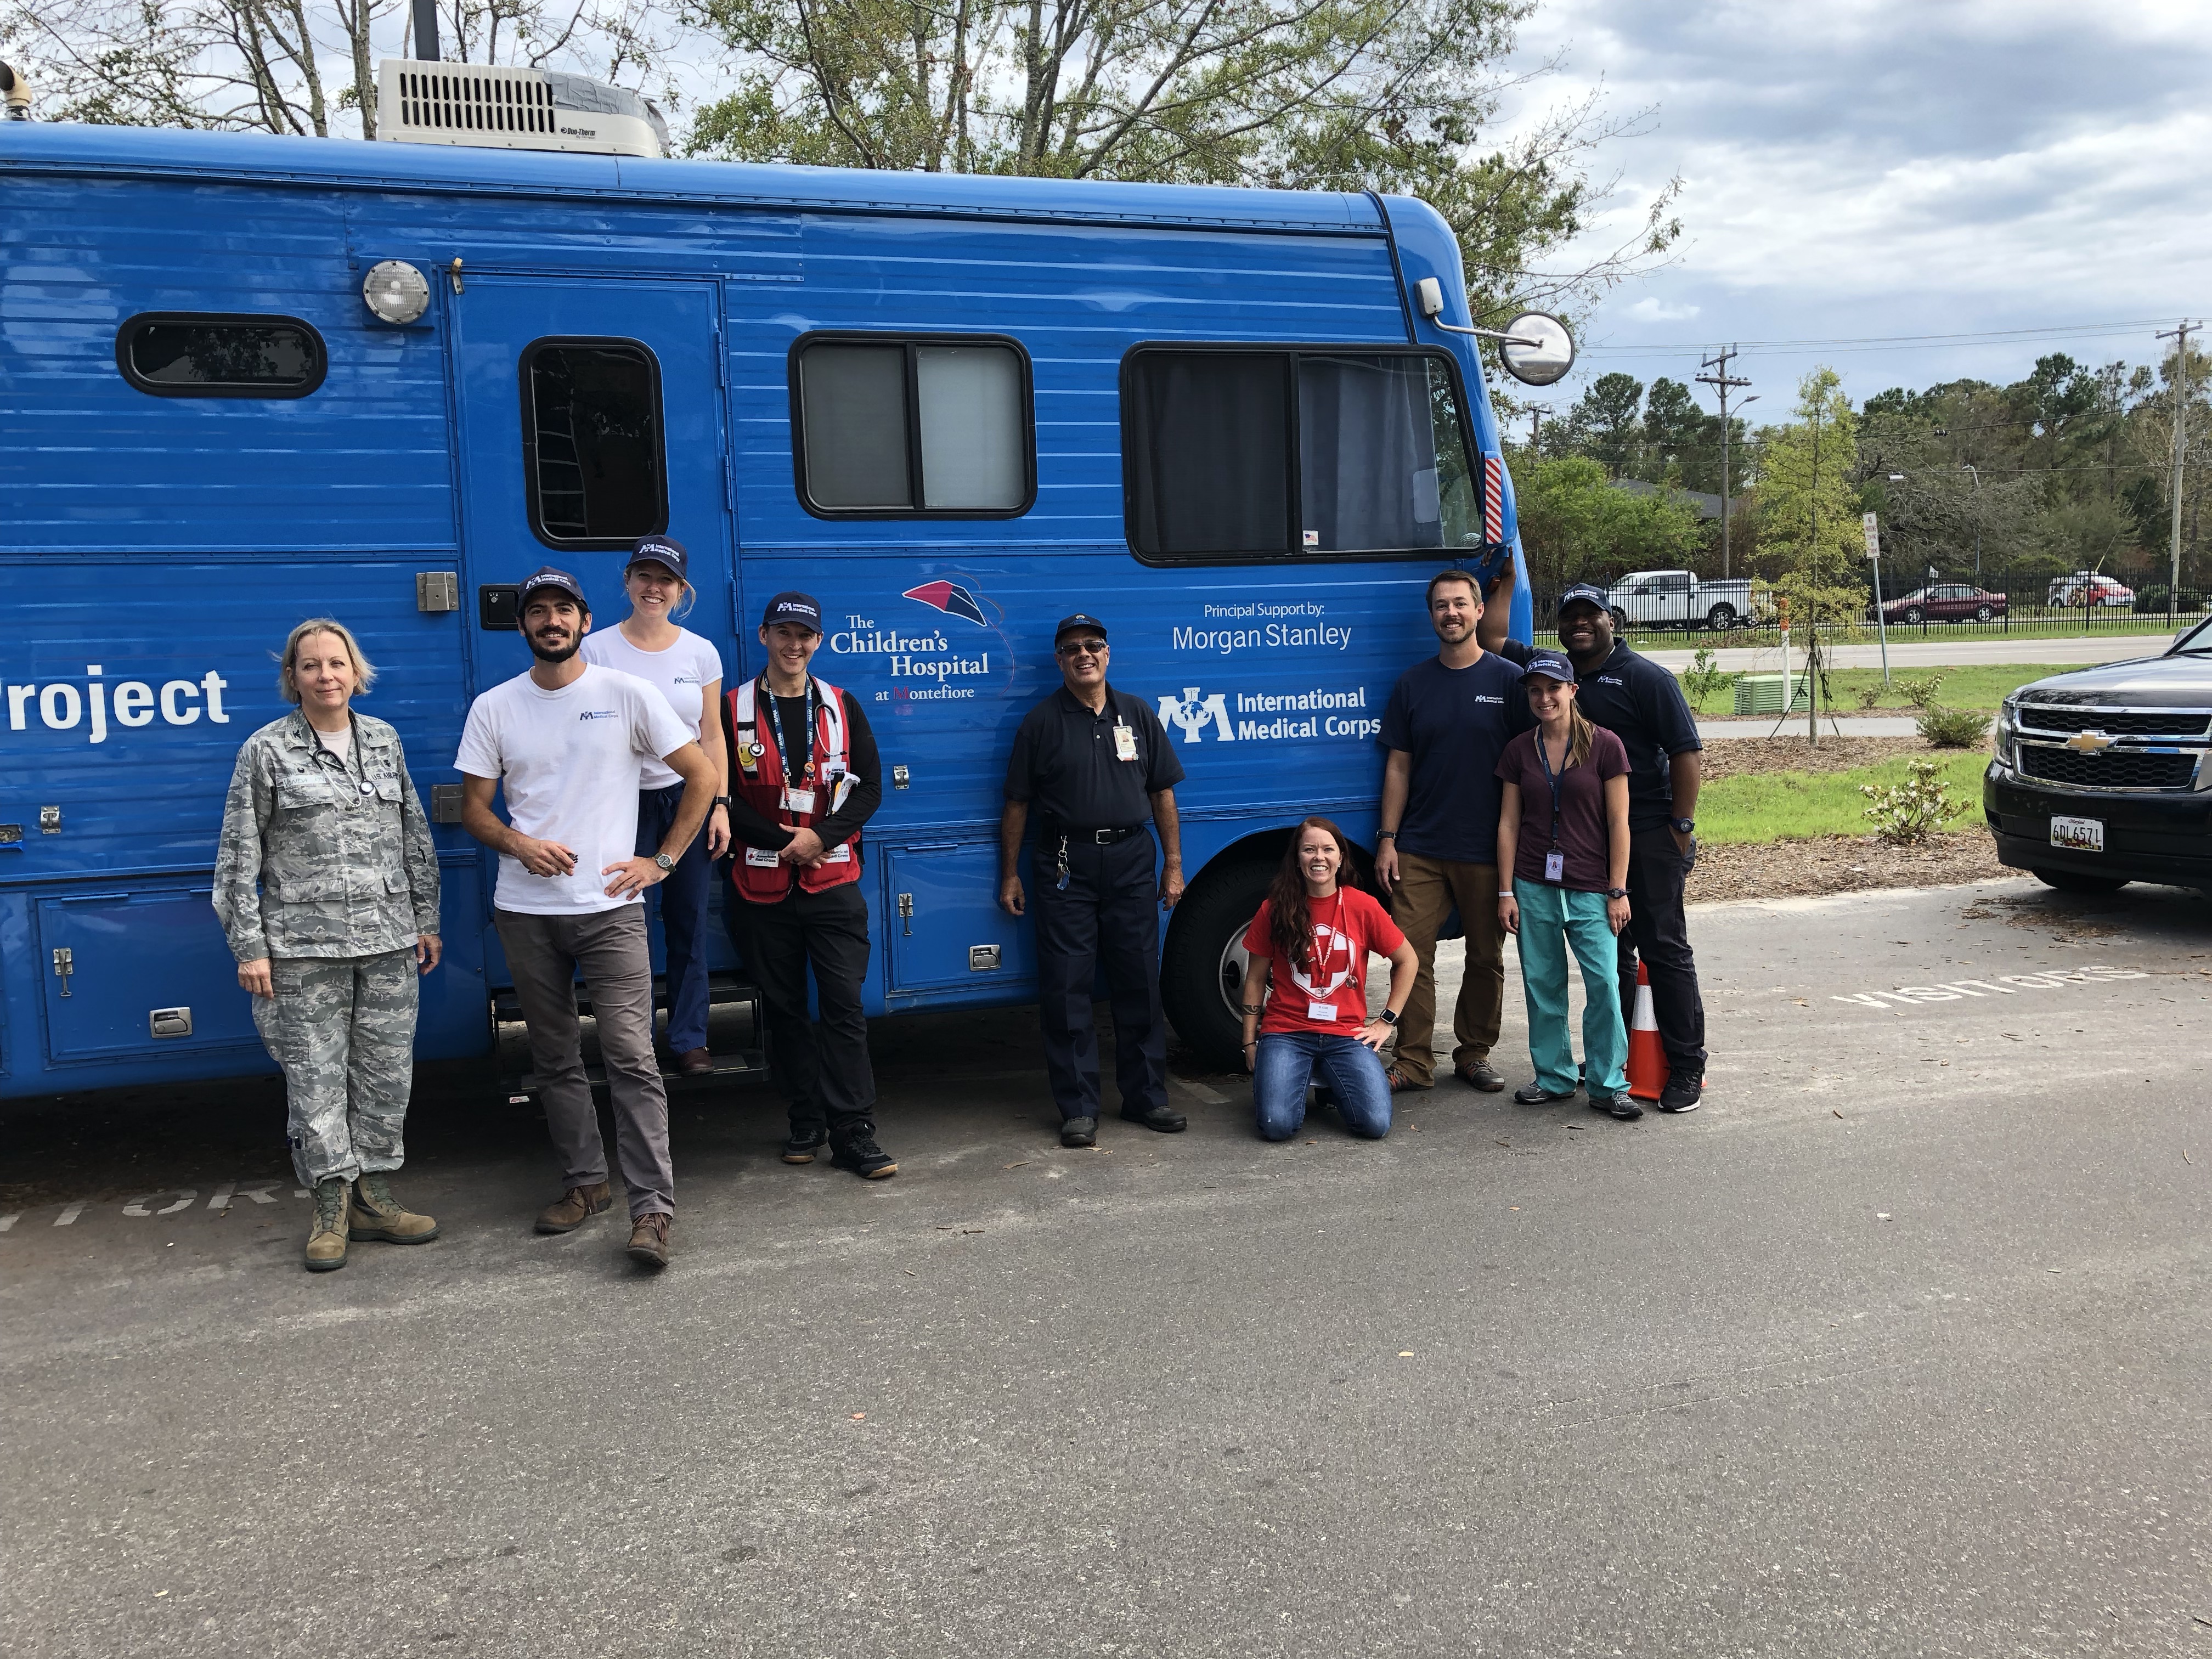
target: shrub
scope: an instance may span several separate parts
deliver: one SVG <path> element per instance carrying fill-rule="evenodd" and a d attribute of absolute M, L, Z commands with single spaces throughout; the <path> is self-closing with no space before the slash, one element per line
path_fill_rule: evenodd
<path fill-rule="evenodd" d="M 1917 708 L 1926 709 L 1933 704 L 1945 678 L 1941 673 L 1921 678 L 1899 679 L 1897 688 L 1911 705 Z"/>
<path fill-rule="evenodd" d="M 1858 689 L 1856 695 L 1858 708 L 1864 712 L 1875 708 L 1885 689 L 1880 685 L 1867 685 Z"/>
<path fill-rule="evenodd" d="M 1681 673 L 1680 683 L 1695 711 L 1702 714 L 1711 696 L 1731 688 L 1735 676 L 1716 666 L 1713 651 L 1701 646 L 1695 652 L 1692 666 Z"/>
<path fill-rule="evenodd" d="M 1860 792 L 1874 803 L 1863 813 L 1875 825 L 1877 836 L 1893 846 L 1917 843 L 1936 831 L 1960 809 L 1940 776 L 1940 768 L 1933 762 L 1916 760 L 1907 762 L 1907 781 L 1891 787 L 1860 786 Z"/>
<path fill-rule="evenodd" d="M 1915 725 L 1921 738 L 1936 748 L 1968 749 L 1978 746 L 1984 740 L 1989 726 L 1989 716 L 1978 712 L 1933 705 L 1926 707 Z"/>
<path fill-rule="evenodd" d="M 2165 615 L 2167 611 L 2167 586 L 2162 585 L 2137 589 L 2132 610 L 2138 614 Z M 2176 590 L 2174 608 L 2178 612 L 2192 613 L 2203 608 L 2203 598 L 2197 590 L 2183 587 Z"/>

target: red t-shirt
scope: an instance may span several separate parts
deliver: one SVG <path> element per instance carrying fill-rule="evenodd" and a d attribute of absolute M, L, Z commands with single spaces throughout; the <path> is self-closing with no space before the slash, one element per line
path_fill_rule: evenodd
<path fill-rule="evenodd" d="M 1259 1030 L 1264 1034 L 1318 1033 L 1352 1036 L 1368 1018 L 1364 975 L 1370 951 L 1388 956 L 1404 944 L 1404 936 L 1379 902 L 1364 892 L 1340 887 L 1335 896 L 1305 901 L 1313 935 L 1310 967 L 1302 974 L 1283 963 L 1274 964 Z M 1244 937 L 1244 947 L 1252 956 L 1273 957 L 1276 945 L 1271 932 L 1272 902 L 1264 901 Z"/>

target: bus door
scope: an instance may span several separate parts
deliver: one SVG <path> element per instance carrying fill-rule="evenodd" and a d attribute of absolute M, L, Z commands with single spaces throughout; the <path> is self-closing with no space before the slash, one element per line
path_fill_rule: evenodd
<path fill-rule="evenodd" d="M 532 659 L 516 626 L 515 587 L 531 571 L 549 564 L 580 579 L 597 629 L 613 629 L 628 611 L 622 584 L 625 554 L 641 536 L 665 532 L 685 545 L 696 600 L 683 623 L 714 643 L 733 668 L 728 453 L 723 422 L 724 353 L 718 291 L 706 283 L 509 276 L 470 273 L 452 304 L 459 439 L 465 602 L 477 634 L 475 692 L 526 671 Z M 509 982 L 487 910 L 483 945 L 495 986 Z M 709 929 L 710 948 L 723 950 L 719 926 Z M 492 860 L 486 854 L 486 898 L 491 894 Z"/>

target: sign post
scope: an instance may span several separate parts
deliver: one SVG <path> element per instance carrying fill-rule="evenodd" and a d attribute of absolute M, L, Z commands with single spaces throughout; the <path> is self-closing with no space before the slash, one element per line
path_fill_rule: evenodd
<path fill-rule="evenodd" d="M 1880 551 L 1877 514 L 1870 511 L 1863 514 L 1865 555 L 1870 564 L 1873 575 L 1873 589 L 1885 687 L 1890 684 L 1890 672 L 1887 656 L 1886 619 L 1883 611 L 1879 560 Z"/>

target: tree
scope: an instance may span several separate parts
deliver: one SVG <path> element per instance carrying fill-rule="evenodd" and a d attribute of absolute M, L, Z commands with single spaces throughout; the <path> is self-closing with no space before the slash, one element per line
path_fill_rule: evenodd
<path fill-rule="evenodd" d="M 1519 82 L 1504 65 L 1533 0 L 687 0 L 689 16 L 735 53 L 736 90 L 698 112 L 688 144 L 694 155 L 871 167 L 1391 191 L 1418 195 L 1438 209 L 1459 237 L 1479 317 L 1516 301 L 1582 301 L 1665 252 L 1677 233 L 1670 182 L 1631 236 L 1591 259 L 1553 271 L 1535 264 L 1577 236 L 1610 188 L 1589 176 L 1591 153 L 1633 124 L 1605 120 L 1594 101 L 1555 112 L 1503 148 L 1480 142 Z"/>
<path fill-rule="evenodd" d="M 1636 458 L 1642 431 L 1640 414 L 1644 392 L 1643 384 L 1626 374 L 1615 371 L 1595 379 L 1565 417 L 1576 450 L 1600 460 L 1613 477 L 1626 475 Z"/>
<path fill-rule="evenodd" d="M 1864 546 L 1858 520 L 1856 421 L 1834 370 L 1823 367 L 1802 380 L 1794 422 L 1762 432 L 1756 473 L 1761 547 L 1781 563 L 1776 589 L 1789 599 L 1796 623 L 1855 626 L 1865 599 L 1858 573 Z"/>
<path fill-rule="evenodd" d="M 0 45 L 21 59 L 41 94 L 44 118 L 97 124 L 204 128 L 319 137 L 375 137 L 378 51 L 404 52 L 408 22 L 398 0 L 42 0 L 0 9 Z M 605 79 L 634 82 L 659 62 L 666 44 L 642 0 L 442 0 L 441 44 L 454 62 L 570 67 Z M 325 82 L 325 67 L 333 61 L 344 64 L 347 78 L 335 88 Z"/>
<path fill-rule="evenodd" d="M 1516 474 L 1517 505 L 1522 540 L 1537 578 L 1560 586 L 1579 580 L 1608 581 L 1626 570 L 1640 568 L 1680 568 L 1691 564 L 1705 543 L 1705 529 L 1692 509 L 1668 494 L 1638 495 L 1614 487 L 1601 463 L 1584 457 L 1539 462 L 1524 475 Z"/>
<path fill-rule="evenodd" d="M 1713 492 L 1720 489 L 1719 464 L 1720 417 L 1700 408 L 1686 384 L 1662 376 L 1653 381 L 1646 398 L 1642 434 L 1644 451 L 1638 475 L 1656 482 L 1673 482 L 1683 488 Z"/>

